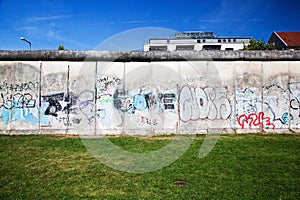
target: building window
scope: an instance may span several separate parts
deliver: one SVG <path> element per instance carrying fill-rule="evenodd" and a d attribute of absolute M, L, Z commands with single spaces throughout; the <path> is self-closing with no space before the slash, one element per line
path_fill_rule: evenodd
<path fill-rule="evenodd" d="M 149 50 L 152 51 L 167 51 L 167 46 L 150 46 Z"/>
<path fill-rule="evenodd" d="M 228 42 L 231 42 L 231 39 L 228 39 Z"/>
<path fill-rule="evenodd" d="M 221 43 L 221 39 L 218 39 L 218 42 Z"/>
<path fill-rule="evenodd" d="M 176 45 L 176 50 L 180 51 L 183 50 L 194 50 L 194 45 L 178 45 L 177 47 Z"/>
<path fill-rule="evenodd" d="M 233 39 L 233 42 L 236 42 L 236 39 Z"/>
<path fill-rule="evenodd" d="M 201 43 L 201 40 L 197 40 L 197 43 Z"/>
<path fill-rule="evenodd" d="M 202 40 L 205 44 L 206 40 L 205 39 Z"/>
<path fill-rule="evenodd" d="M 221 49 L 221 45 L 203 45 L 203 50 L 220 50 Z"/>
<path fill-rule="evenodd" d="M 223 39 L 223 42 L 226 42 L 226 39 Z"/>

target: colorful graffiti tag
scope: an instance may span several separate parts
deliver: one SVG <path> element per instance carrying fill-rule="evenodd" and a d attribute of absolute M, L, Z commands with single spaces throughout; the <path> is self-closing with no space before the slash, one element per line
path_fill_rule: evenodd
<path fill-rule="evenodd" d="M 7 124 L 12 121 L 17 121 L 31 124 L 36 125 L 34 124 L 39 124 L 39 114 L 38 97 L 37 92 L 39 88 L 39 82 L 31 82 L 31 81 L 23 83 L 18 83 L 14 84 L 4 81 L 0 86 L 0 115 L 3 120 L 4 124 Z"/>
<path fill-rule="evenodd" d="M 243 90 L 236 89 L 236 115 L 237 119 L 244 114 L 249 115 L 253 114 L 258 114 L 262 112 L 266 115 L 270 117 L 270 121 L 276 125 L 276 127 L 288 126 L 288 124 L 293 124 L 296 116 L 299 117 L 299 109 L 300 103 L 299 101 L 300 93 L 298 93 L 300 84 L 297 82 L 291 83 L 289 82 L 286 87 L 287 89 L 275 84 L 269 85 L 267 86 L 247 88 Z M 263 96 L 261 95 L 263 91 Z"/>
<path fill-rule="evenodd" d="M 257 113 L 259 114 L 254 113 L 248 114 L 250 115 L 243 114 L 238 117 L 238 123 L 244 130 L 246 127 L 247 126 L 251 129 L 255 127 L 261 127 L 262 129 L 266 128 L 275 130 L 275 126 L 271 121 L 270 117 L 266 117 L 264 113 L 262 112 Z"/>

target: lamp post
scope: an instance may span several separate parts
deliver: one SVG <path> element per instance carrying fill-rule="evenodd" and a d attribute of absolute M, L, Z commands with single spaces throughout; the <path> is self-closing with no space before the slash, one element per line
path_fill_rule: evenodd
<path fill-rule="evenodd" d="M 31 42 L 30 42 L 23 37 L 19 38 L 23 41 L 24 41 L 28 43 L 30 47 L 30 52 L 31 50 Z"/>

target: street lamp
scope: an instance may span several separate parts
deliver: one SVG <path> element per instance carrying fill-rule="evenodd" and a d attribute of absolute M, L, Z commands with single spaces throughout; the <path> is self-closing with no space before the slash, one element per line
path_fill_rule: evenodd
<path fill-rule="evenodd" d="M 30 42 L 23 37 L 19 38 L 23 41 L 24 41 L 28 43 L 30 47 L 30 52 L 31 50 L 31 42 Z"/>

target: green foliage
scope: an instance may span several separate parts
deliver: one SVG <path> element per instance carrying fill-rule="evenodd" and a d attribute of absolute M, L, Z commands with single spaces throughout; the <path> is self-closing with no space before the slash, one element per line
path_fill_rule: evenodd
<path fill-rule="evenodd" d="M 132 174 L 114 170 L 104 165 L 90 154 L 78 137 L 57 135 L 16 135 L 12 136 L 0 135 L 0 199 L 299 199 L 300 193 L 299 167 L 300 163 L 300 135 L 272 134 L 246 134 L 244 135 L 221 135 L 215 147 L 206 157 L 200 159 L 198 155 L 205 136 L 197 136 L 188 150 L 175 162 L 169 166 L 157 171 L 141 174 Z M 168 144 L 173 137 L 167 136 L 158 137 L 117 137 L 109 139 L 115 144 L 131 152 L 145 152 L 154 151 Z M 174 187 L 174 181 L 186 181 L 187 185 L 183 187 Z"/>
<path fill-rule="evenodd" d="M 265 43 L 264 41 L 260 40 L 256 41 L 255 39 L 250 39 L 249 45 L 245 45 L 244 48 L 244 50 L 273 50 L 275 49 L 273 44 L 269 43 Z"/>
<path fill-rule="evenodd" d="M 285 49 L 290 50 L 292 49 L 295 50 L 300 50 L 300 47 L 289 47 Z"/>
<path fill-rule="evenodd" d="M 58 50 L 65 50 L 64 46 L 63 45 L 59 45 L 58 48 Z"/>
<path fill-rule="evenodd" d="M 265 47 L 267 51 L 268 50 L 275 50 L 275 48 L 273 44 L 271 43 L 266 43 Z"/>

